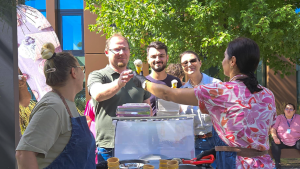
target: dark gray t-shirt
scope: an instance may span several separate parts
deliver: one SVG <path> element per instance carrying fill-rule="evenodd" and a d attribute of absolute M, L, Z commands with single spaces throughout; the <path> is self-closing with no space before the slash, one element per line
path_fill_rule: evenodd
<path fill-rule="evenodd" d="M 143 89 L 135 86 L 132 79 L 111 98 L 101 102 L 97 102 L 93 97 L 92 100 L 95 107 L 95 111 L 96 143 L 98 147 L 110 148 L 114 148 L 115 127 L 112 123 L 112 117 L 116 117 L 116 111 L 117 107 L 126 103 L 141 103 L 149 98 L 150 98 L 151 94 Z M 90 73 L 87 82 L 87 86 L 90 92 L 91 86 L 95 83 L 100 83 L 104 84 L 106 83 L 110 83 L 119 78 L 120 74 L 116 72 L 108 65 L 103 69 L 94 71 Z"/>
<path fill-rule="evenodd" d="M 179 88 L 183 85 L 182 84 L 179 78 L 176 77 L 171 75 L 167 74 L 167 77 L 163 80 L 158 80 L 154 79 L 149 75 L 145 77 L 150 81 L 154 83 L 166 85 L 170 87 L 172 86 L 172 85 L 171 81 L 175 79 L 178 81 L 177 86 L 177 88 Z M 159 99 L 155 96 L 151 94 L 150 100 L 152 109 L 153 111 L 153 115 L 156 116 L 156 100 Z"/>

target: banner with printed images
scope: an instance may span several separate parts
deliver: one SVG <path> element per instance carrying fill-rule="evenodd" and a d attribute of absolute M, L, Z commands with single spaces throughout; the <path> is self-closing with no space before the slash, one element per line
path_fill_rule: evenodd
<path fill-rule="evenodd" d="M 61 52 L 62 50 L 58 39 L 56 34 L 54 30 L 43 14 L 36 9 L 29 6 L 23 5 L 17 5 L 17 21 L 18 43 L 18 64 L 19 68 L 23 74 L 27 78 L 27 82 L 31 89 L 38 102 L 45 94 L 52 89 L 46 84 L 46 80 L 43 71 L 44 64 L 46 60 L 41 58 L 41 48 L 44 43 L 51 42 L 55 47 L 55 52 Z"/>

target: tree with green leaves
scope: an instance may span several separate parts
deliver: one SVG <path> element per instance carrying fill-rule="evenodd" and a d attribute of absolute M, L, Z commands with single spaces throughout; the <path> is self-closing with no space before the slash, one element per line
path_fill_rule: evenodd
<path fill-rule="evenodd" d="M 196 0 L 86 0 L 86 9 L 97 15 L 96 24 L 89 25 L 90 31 L 103 32 L 107 37 L 116 32 L 120 32 L 130 40 L 131 50 L 131 59 L 139 58 L 145 60 L 146 58 L 146 47 L 152 41 L 163 41 L 169 48 L 168 53 L 170 57 L 170 62 L 178 62 L 180 53 L 186 50 L 192 50 L 198 53 L 203 60 L 202 71 L 211 67 L 218 67 L 220 71 L 219 75 L 223 75 L 222 62 L 227 45 L 232 40 L 238 37 L 247 37 L 257 42 L 260 47 L 261 53 L 261 59 L 275 71 L 283 76 L 295 72 L 295 68 L 292 64 L 299 64 L 300 52 L 300 15 L 295 13 L 295 9 L 300 7 L 299 0 Z M 290 62 L 284 61 L 279 57 L 286 57 Z"/>
<path fill-rule="evenodd" d="M 25 4 L 26 1 L 31 1 L 29 0 L 0 0 L 0 19 L 1 23 L 3 21 L 7 24 L 9 25 L 7 26 L 11 26 L 11 23 L 10 18 L 7 18 L 7 14 L 11 12 L 13 10 L 11 9 L 16 10 L 17 10 L 16 7 L 19 4 Z M 3 32 L 3 29 L 4 27 L 1 28 Z"/>

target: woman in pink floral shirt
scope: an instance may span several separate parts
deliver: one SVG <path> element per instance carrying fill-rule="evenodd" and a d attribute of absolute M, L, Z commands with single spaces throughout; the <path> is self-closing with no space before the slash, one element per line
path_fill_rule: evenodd
<path fill-rule="evenodd" d="M 134 72 L 135 75 L 133 79 L 137 86 L 141 87 L 160 98 L 182 104 L 193 105 L 199 105 L 202 113 L 210 114 L 214 128 L 214 132 L 220 137 L 215 141 L 216 148 L 199 155 L 198 158 L 209 153 L 216 154 L 217 168 L 222 169 L 266 168 L 270 169 L 274 168 L 274 164 L 267 152 L 269 148 L 269 141 L 268 137 L 271 127 L 275 124 L 276 114 L 275 99 L 273 93 L 268 89 L 258 84 L 257 80 L 254 75 L 256 69 L 260 58 L 260 53 L 258 45 L 252 40 L 247 38 L 238 38 L 230 42 L 224 54 L 224 59 L 222 63 L 224 74 L 230 78 L 230 82 L 220 82 L 220 83 L 197 86 L 193 89 L 172 89 L 162 85 L 152 83 L 148 81 L 142 76 L 138 75 Z"/>

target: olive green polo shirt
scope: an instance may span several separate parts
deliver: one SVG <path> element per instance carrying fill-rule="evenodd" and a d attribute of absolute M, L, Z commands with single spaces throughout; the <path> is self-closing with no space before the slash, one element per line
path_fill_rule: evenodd
<path fill-rule="evenodd" d="M 116 117 L 116 111 L 117 107 L 126 103 L 143 103 L 143 101 L 148 99 L 151 95 L 150 93 L 141 88 L 136 87 L 132 79 L 111 98 L 101 102 L 97 102 L 93 97 L 92 100 L 95 106 L 95 115 L 96 139 L 96 143 L 98 147 L 110 148 L 114 148 L 115 127 L 112 123 L 112 117 Z M 119 78 L 120 74 L 112 69 L 108 64 L 104 69 L 94 71 L 89 74 L 87 84 L 88 89 L 90 92 L 91 86 L 95 83 L 100 83 L 104 84 L 106 83 L 110 83 Z"/>

